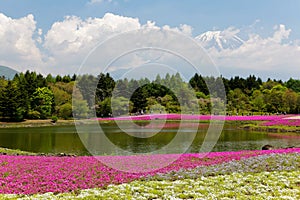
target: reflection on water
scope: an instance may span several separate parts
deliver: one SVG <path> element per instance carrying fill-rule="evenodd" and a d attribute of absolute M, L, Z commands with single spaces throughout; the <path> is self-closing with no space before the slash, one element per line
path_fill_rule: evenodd
<path fill-rule="evenodd" d="M 87 131 L 79 137 L 74 126 L 58 126 L 30 128 L 14 128 L 0 129 L 0 146 L 9 148 L 18 149 L 35 152 L 52 153 L 58 153 L 62 152 L 69 153 L 73 153 L 79 155 L 89 155 L 89 151 L 85 148 L 84 143 L 93 154 L 102 154 L 115 155 L 124 154 L 128 155 L 136 153 L 149 153 L 153 152 L 160 153 L 180 153 L 186 150 L 189 152 L 199 152 L 205 136 L 209 124 L 185 123 L 173 123 L 164 124 L 156 123 L 146 126 L 140 126 L 141 129 L 133 128 L 128 125 L 125 133 L 117 127 L 119 126 L 112 124 L 102 124 L 101 127 L 104 133 L 100 133 L 97 126 L 88 126 L 84 127 Z M 276 147 L 288 147 L 300 145 L 300 137 L 295 136 L 291 137 L 281 137 L 277 134 L 251 132 L 242 130 L 234 129 L 231 127 L 225 127 L 216 145 L 214 146 L 213 151 L 232 151 L 261 149 L 262 145 L 269 144 Z"/>

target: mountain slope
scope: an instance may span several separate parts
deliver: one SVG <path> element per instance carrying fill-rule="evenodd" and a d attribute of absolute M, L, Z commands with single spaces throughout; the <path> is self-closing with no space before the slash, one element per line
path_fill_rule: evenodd
<path fill-rule="evenodd" d="M 14 79 L 12 78 L 16 75 L 15 74 L 19 73 L 19 72 L 15 70 L 5 66 L 0 66 L 0 76 L 3 76 L 7 79 L 11 79 L 9 80 Z"/>

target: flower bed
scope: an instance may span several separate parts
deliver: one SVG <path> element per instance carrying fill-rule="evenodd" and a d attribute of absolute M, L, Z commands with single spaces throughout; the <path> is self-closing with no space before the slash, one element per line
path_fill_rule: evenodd
<path fill-rule="evenodd" d="M 163 168 L 154 170 L 156 163 L 164 160 L 168 157 L 177 156 L 179 155 L 160 155 L 138 156 L 106 156 L 105 159 L 111 159 L 111 163 L 115 161 L 117 165 L 121 163 L 124 168 L 136 167 L 137 169 L 145 167 L 149 168 L 154 167 L 153 171 L 142 173 L 128 173 L 111 168 L 106 166 L 93 157 L 84 156 L 82 157 L 57 157 L 35 156 L 0 156 L 0 193 L 29 194 L 52 192 L 57 193 L 75 191 L 80 189 L 97 188 L 104 188 L 111 184 L 118 184 L 130 182 L 143 177 L 152 176 L 159 174 L 165 174 L 172 171 L 178 171 L 184 169 L 193 169 L 202 166 L 209 166 L 250 157 L 275 153 L 289 153 L 300 152 L 300 148 L 287 149 L 264 151 L 250 151 L 228 152 L 213 152 L 206 154 L 184 154 L 177 160 L 173 163 Z"/>
<path fill-rule="evenodd" d="M 300 153 L 276 154 L 272 153 L 245 159 L 236 160 L 216 165 L 202 166 L 192 169 L 185 169 L 149 177 L 143 179 L 117 185 L 113 184 L 109 185 L 105 188 L 97 188 L 81 190 L 77 190 L 69 193 L 63 193 L 55 194 L 50 192 L 45 194 L 25 195 L 0 195 L 0 198 L 11 199 L 78 199 L 161 199 L 194 199 L 198 198 L 203 199 L 234 199 L 232 198 L 241 199 L 299 199 L 300 192 L 299 184 L 300 170 L 299 172 Z"/>
<path fill-rule="evenodd" d="M 128 116 L 117 117 L 105 118 L 96 118 L 92 120 L 105 121 L 129 121 L 133 120 L 138 121 L 157 120 L 155 119 L 162 120 L 186 120 L 207 121 L 213 120 L 220 121 L 262 121 L 261 125 L 264 126 L 293 126 L 300 127 L 300 119 L 299 115 L 267 115 L 245 116 L 233 116 L 211 115 L 198 115 L 178 114 L 154 114 L 150 115 Z"/>

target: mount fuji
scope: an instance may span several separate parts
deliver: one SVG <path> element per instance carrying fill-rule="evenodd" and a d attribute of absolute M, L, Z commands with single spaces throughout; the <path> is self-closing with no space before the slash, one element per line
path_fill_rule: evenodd
<path fill-rule="evenodd" d="M 240 46 L 244 44 L 244 42 L 241 38 L 236 35 L 237 31 L 230 31 L 226 30 L 224 31 L 208 31 L 195 37 L 195 40 L 199 42 L 205 49 L 210 49 L 214 48 L 219 51 L 229 49 L 231 50 L 239 48 Z"/>

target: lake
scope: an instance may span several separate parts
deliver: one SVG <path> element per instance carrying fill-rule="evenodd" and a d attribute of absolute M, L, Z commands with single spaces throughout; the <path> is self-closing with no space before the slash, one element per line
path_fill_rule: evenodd
<path fill-rule="evenodd" d="M 148 126 L 145 124 L 134 124 L 122 122 L 121 126 L 116 124 L 109 123 L 100 125 L 101 132 L 98 125 L 83 125 L 79 135 L 75 126 L 28 127 L 24 128 L 0 128 L 0 146 L 3 147 L 41 153 L 61 153 L 61 152 L 79 155 L 88 155 L 92 154 L 103 155 L 127 155 L 143 153 L 166 153 L 170 154 L 174 153 L 193 152 L 204 151 L 208 149 L 200 149 L 204 146 L 212 148 L 212 151 L 227 151 L 250 150 L 261 149 L 262 146 L 268 144 L 278 147 L 300 146 L 300 137 L 295 135 L 290 136 L 271 133 L 262 133 L 236 129 L 234 126 L 225 126 L 220 134 L 216 134 L 215 137 L 209 137 L 214 134 L 213 130 L 207 137 L 208 124 L 200 124 L 189 122 L 181 123 L 168 122 L 163 126 L 159 122 Z"/>

